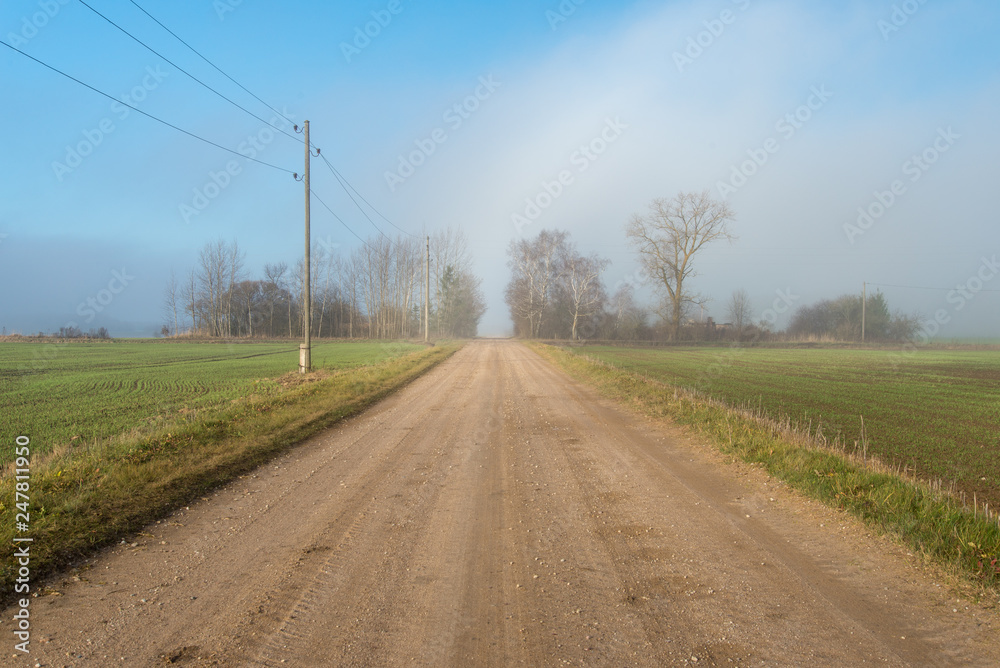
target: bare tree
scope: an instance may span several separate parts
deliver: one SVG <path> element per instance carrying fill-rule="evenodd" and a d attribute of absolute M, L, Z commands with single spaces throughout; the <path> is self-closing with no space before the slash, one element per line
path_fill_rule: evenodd
<path fill-rule="evenodd" d="M 314 323 L 317 328 L 316 337 L 322 338 L 324 321 L 328 305 L 335 294 L 335 286 L 330 286 L 333 273 L 333 264 L 335 256 L 321 245 L 314 245 L 312 250 L 311 263 L 312 261 L 311 278 L 315 286 L 311 295 L 320 300 L 318 321 Z M 317 290 L 321 281 L 323 286 Z"/>
<path fill-rule="evenodd" d="M 441 296 L 438 309 L 442 335 L 449 337 L 471 337 L 476 335 L 479 322 L 486 309 L 486 303 L 481 291 L 481 280 L 468 271 L 456 271 L 453 267 L 447 266 L 442 276 L 439 292 Z"/>
<path fill-rule="evenodd" d="M 350 265 L 355 276 L 347 287 L 350 301 L 354 302 L 356 295 L 360 294 L 359 306 L 363 304 L 368 326 L 368 336 L 372 338 L 397 338 L 411 335 L 417 331 L 416 306 L 419 302 L 421 283 L 418 279 L 422 274 L 422 247 L 418 239 L 398 237 L 394 240 L 383 235 L 368 241 L 352 254 Z"/>
<path fill-rule="evenodd" d="M 315 248 L 311 287 L 313 336 L 367 336 L 373 338 L 401 338 L 415 335 L 419 328 L 422 299 L 424 246 L 420 239 L 383 236 L 367 240 L 351 256 L 342 257 Z M 287 335 L 302 334 L 302 258 L 291 268 L 283 262 L 264 266 L 264 280 L 256 280 L 244 270 L 244 255 L 237 243 L 220 240 L 207 243 L 199 252 L 197 265 L 179 288 L 173 274 L 164 296 L 165 311 L 174 321 L 186 311 L 190 315 L 191 329 L 212 337 L 284 335 L 285 323 L 279 322 L 287 310 Z M 485 309 L 479 279 L 471 271 L 471 260 L 460 232 L 451 232 L 439 237 L 438 256 L 456 261 L 446 282 L 451 313 L 448 329 L 459 336 L 472 336 Z"/>
<path fill-rule="evenodd" d="M 572 248 L 563 262 L 562 281 L 572 322 L 571 327 L 571 340 L 578 340 L 580 318 L 592 317 L 603 311 L 606 294 L 600 279 L 602 273 L 610 261 L 599 257 L 595 254 L 587 257 L 578 255 Z"/>
<path fill-rule="evenodd" d="M 231 302 L 238 306 L 239 310 L 234 312 L 232 325 L 230 325 L 231 335 L 238 336 L 245 335 L 251 339 L 254 335 L 254 322 L 262 319 L 262 307 L 264 303 L 265 285 L 264 281 L 250 280 L 245 280 L 235 284 L 233 290 L 234 294 L 230 296 Z"/>
<path fill-rule="evenodd" d="M 657 288 L 664 293 L 671 338 L 676 340 L 679 335 L 682 315 L 686 306 L 695 302 L 695 296 L 685 287 L 685 281 L 695 275 L 693 258 L 707 244 L 718 239 L 733 240 L 728 226 L 735 216 L 726 202 L 712 199 L 707 190 L 700 193 L 680 193 L 672 199 L 659 198 L 652 201 L 646 215 L 635 214 L 627 225 L 626 233 L 648 274 L 657 280 Z"/>
<path fill-rule="evenodd" d="M 825 299 L 811 305 L 800 306 L 795 312 L 786 330 L 787 335 L 799 338 L 825 338 L 846 341 L 859 340 L 861 332 L 862 297 L 855 294 L 846 294 L 832 300 Z M 917 315 L 908 316 L 898 311 L 893 314 L 885 297 L 880 291 L 868 295 L 865 306 L 866 330 L 866 340 L 904 340 L 914 332 L 914 323 L 921 322 Z"/>
<path fill-rule="evenodd" d="M 445 271 L 450 267 L 453 273 L 457 275 L 463 275 L 472 272 L 472 259 L 469 252 L 466 238 L 461 229 L 449 227 L 444 230 L 435 233 L 430 236 L 430 250 L 431 280 L 432 286 L 431 307 L 434 319 L 434 329 L 441 336 L 447 328 L 443 326 L 441 321 L 442 311 L 441 306 L 443 297 L 442 292 Z"/>
<path fill-rule="evenodd" d="M 734 328 L 737 339 L 741 339 L 746 327 L 752 322 L 752 308 L 749 295 L 746 290 L 742 288 L 733 292 L 728 303 L 727 310 L 728 317 Z"/>
<path fill-rule="evenodd" d="M 231 244 L 223 245 L 226 266 L 228 283 L 225 294 L 226 330 L 227 336 L 231 336 L 235 333 L 233 326 L 235 319 L 234 307 L 239 307 L 239 303 L 234 305 L 234 286 L 243 280 L 243 270 L 246 253 L 239 249 L 238 242 L 234 239 Z"/>
<path fill-rule="evenodd" d="M 512 271 L 512 278 L 506 289 L 506 299 L 518 335 L 530 338 L 540 337 L 547 321 L 551 316 L 554 289 L 561 274 L 560 259 L 566 255 L 567 233 L 563 231 L 550 232 L 544 229 L 534 240 L 522 239 L 512 240 L 508 248 L 508 265 Z"/>
<path fill-rule="evenodd" d="M 164 310 L 166 317 L 172 317 L 174 335 L 178 334 L 178 321 L 177 317 L 178 297 L 178 287 L 175 275 L 173 269 L 171 269 L 164 295 Z"/>
<path fill-rule="evenodd" d="M 197 301 L 198 297 L 197 288 L 197 278 L 194 270 L 192 268 L 189 272 L 182 291 L 182 298 L 187 312 L 191 319 L 191 327 L 190 332 L 192 335 L 196 333 L 198 325 L 197 320 Z"/>
<path fill-rule="evenodd" d="M 225 242 L 221 240 L 207 243 L 202 249 L 199 256 L 198 290 L 199 294 L 198 302 L 203 310 L 201 321 L 206 324 L 209 336 L 220 336 L 223 332 L 223 294 L 225 290 L 226 261 Z"/>
<path fill-rule="evenodd" d="M 274 336 L 274 316 L 275 308 L 279 301 L 285 299 L 284 277 L 288 268 L 286 262 L 274 263 L 266 263 L 264 267 L 265 283 L 265 300 L 268 310 L 268 336 Z"/>
<path fill-rule="evenodd" d="M 231 244 L 220 239 L 204 246 L 199 255 L 197 279 L 198 295 L 195 305 L 199 308 L 202 323 L 207 325 L 207 331 L 210 336 L 227 336 L 232 333 L 235 320 L 235 308 L 239 308 L 240 304 L 233 304 L 234 285 L 242 279 L 244 256 L 235 239 Z"/>
<path fill-rule="evenodd" d="M 347 335 L 350 339 L 354 337 L 355 314 L 359 314 L 358 291 L 358 281 L 359 271 L 357 270 L 358 258 L 356 253 L 348 259 L 340 263 L 340 270 L 343 272 L 341 282 L 344 287 L 345 293 L 345 298 L 348 304 L 348 324 Z"/>
<path fill-rule="evenodd" d="M 634 289 L 632 285 L 626 283 L 621 285 L 611 298 L 610 303 L 611 310 L 610 315 L 612 319 L 611 330 L 614 338 L 618 339 L 633 340 L 644 330 L 647 324 L 648 312 L 635 302 Z"/>

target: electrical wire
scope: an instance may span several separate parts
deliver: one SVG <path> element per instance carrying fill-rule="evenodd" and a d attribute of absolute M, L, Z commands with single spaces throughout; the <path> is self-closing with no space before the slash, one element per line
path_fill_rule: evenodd
<path fill-rule="evenodd" d="M 379 234 L 391 243 L 394 241 L 384 233 L 374 222 L 360 206 L 350 193 L 338 179 L 338 182 L 361 212 L 363 216 L 364 215 Z"/>
<path fill-rule="evenodd" d="M 202 81 L 136 37 L 83 0 L 78 0 L 82 5 L 155 55 L 162 59 L 193 80 L 244 112 L 285 135 L 302 143 L 303 140 L 273 125 Z M 418 236 L 399 227 L 371 204 L 330 162 L 325 155 L 319 154 L 341 187 L 364 216 L 387 241 L 393 243 L 392 239 L 386 235 L 358 202 L 355 195 L 383 220 L 402 233 L 418 239 Z M 140 11 L 229 80 L 286 121 L 293 123 L 284 114 L 265 101 L 227 74 L 147 11 L 134 0 L 130 0 Z M 215 147 L 264 165 L 298 176 L 296 172 L 245 155 L 192 133 L 128 104 L 123 105 L 164 125 Z M 110 95 L 4 42 L 0 42 L 45 67 L 113 101 L 119 101 Z M 365 246 L 370 245 L 344 222 L 318 195 L 315 190 L 310 189 L 311 195 L 346 229 Z"/>
<path fill-rule="evenodd" d="M 259 97 L 237 81 L 216 65 L 187 42 L 175 33 L 141 6 L 134 0 L 128 0 L 147 16 L 204 61 L 236 85 L 279 116 L 280 116 L 290 124 L 295 126 L 295 123 L 280 111 Z"/>
<path fill-rule="evenodd" d="M 906 289 L 911 289 L 935 291 L 952 291 L 965 286 L 957 286 L 953 288 L 924 287 L 922 286 L 910 286 L 886 284 L 872 283 L 868 282 L 867 285 L 877 287 L 888 287 Z M 1000 292 L 1000 290 L 992 289 L 981 289 L 975 292 Z"/>
<path fill-rule="evenodd" d="M 213 88 L 143 42 L 83 0 L 78 0 L 79 3 L 129 37 L 152 53 L 165 61 L 204 87 L 228 102 L 264 124 L 282 133 L 298 142 L 304 143 L 302 139 L 268 122 Z"/>
<path fill-rule="evenodd" d="M 297 176 L 296 172 L 245 155 L 192 133 L 137 108 L 127 103 L 122 102 L 123 105 L 147 117 L 164 125 L 210 145 L 266 166 Z M 121 102 L 112 96 L 28 54 L 1 40 L 0 43 L 48 69 L 57 73 L 73 81 L 86 88 L 115 102 Z M 370 247 L 370 245 L 343 221 L 318 195 L 314 190 L 310 188 L 311 195 L 346 229 L 364 245 Z M 391 238 L 385 237 L 391 242 Z"/>
<path fill-rule="evenodd" d="M 313 189 L 310 188 L 310 193 L 332 215 L 338 222 L 363 244 L 370 247 L 368 243 L 357 234 L 320 198 Z"/>
<path fill-rule="evenodd" d="M 0 43 L 48 69 L 61 75 L 113 101 L 129 108 L 151 119 L 200 141 L 220 149 L 260 164 L 294 175 L 294 171 L 254 158 L 250 157 L 181 128 L 118 99 L 30 55 L 1 40 Z"/>
<path fill-rule="evenodd" d="M 149 46 L 83 0 L 78 0 L 82 5 L 132 39 L 192 79 L 228 102 L 267 125 L 300 142 L 304 140 L 276 127 L 219 92 Z M 321 157 L 347 195 L 376 230 L 380 234 L 392 243 L 392 241 L 368 214 L 355 198 L 355 194 L 376 214 L 400 232 L 415 238 L 419 236 L 402 229 L 378 210 L 351 184 L 333 166 L 326 157 L 320 153 Z M 291 122 L 286 116 L 235 80 L 152 15 L 134 0 L 129 0 L 132 4 L 190 50 L 233 83 L 287 121 Z M 345 223 L 317 196 L 318 200 L 346 227 Z M 347 228 L 356 237 L 363 241 L 354 231 Z"/>
<path fill-rule="evenodd" d="M 338 181 L 338 182 L 362 213 L 381 234 L 385 235 L 357 202 L 351 194 L 348 187 L 380 217 L 396 229 L 401 232 L 415 238 L 419 238 L 419 236 L 402 229 L 382 214 L 361 195 L 333 166 L 325 155 L 320 156 Z"/>

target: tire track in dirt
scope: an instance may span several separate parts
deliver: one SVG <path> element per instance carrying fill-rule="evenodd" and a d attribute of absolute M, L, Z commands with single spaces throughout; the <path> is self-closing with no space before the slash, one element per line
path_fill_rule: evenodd
<path fill-rule="evenodd" d="M 293 591 L 304 590 L 303 595 L 284 617 L 280 629 L 269 638 L 260 654 L 247 665 L 278 666 L 289 656 L 306 656 L 317 639 L 337 634 L 353 639 L 366 638 L 366 642 L 348 641 L 328 649 L 325 659 L 346 666 L 354 656 L 367 656 L 385 665 L 386 643 L 379 638 L 395 636 L 393 628 L 379 628 L 375 635 L 365 627 L 365 619 L 404 620 L 406 615 L 397 614 L 397 609 L 406 607 L 406 593 L 394 587 L 406 565 L 396 557 L 414 552 L 416 543 L 427 532 L 433 511 L 440 501 L 442 477 L 447 474 L 438 458 L 448 456 L 452 460 L 462 452 L 457 448 L 444 449 L 445 444 L 453 444 L 462 425 L 458 422 L 447 422 L 443 431 L 434 433 L 407 427 L 405 436 L 384 458 L 381 467 L 367 476 L 353 496 L 357 502 L 340 510 L 340 519 L 351 524 L 344 530 L 332 525 L 323 531 L 324 538 L 340 537 L 330 557 L 313 570 L 311 581 L 291 585 Z M 413 415 L 428 411 L 448 410 L 441 395 L 443 384 L 429 398 L 408 404 L 392 421 L 408 425 Z M 467 388 L 478 370 L 472 365 L 457 365 L 449 383 Z M 358 568 L 358 554 L 369 557 Z"/>
<path fill-rule="evenodd" d="M 645 418 L 637 418 L 638 426 L 628 430 L 612 429 L 588 442 L 604 446 L 590 448 L 574 468 L 578 482 L 591 490 L 584 498 L 601 499 L 601 489 L 632 487 L 632 493 L 617 493 L 612 504 L 603 499 L 592 512 L 642 517 L 638 527 L 655 524 L 656 514 L 672 513 L 668 571 L 684 564 L 700 564 L 701 588 L 712 592 L 712 598 L 700 597 L 704 610 L 687 610 L 701 634 L 713 625 L 721 632 L 737 618 L 752 630 L 736 650 L 737 654 L 775 657 L 793 650 L 801 655 L 786 665 L 838 665 L 844 662 L 843 648 L 852 647 L 855 662 L 924 665 L 991 665 L 992 660 L 976 659 L 973 645 L 992 644 L 982 632 L 983 620 L 957 626 L 976 627 L 976 643 L 956 643 L 955 619 L 937 619 L 929 625 L 924 606 L 931 604 L 899 577 L 868 581 L 854 577 L 859 569 L 845 565 L 846 560 L 867 561 L 869 569 L 891 569 L 895 563 L 872 564 L 877 554 L 845 555 L 840 538 L 827 531 L 810 531 L 784 513 L 764 513 L 775 510 L 759 492 L 747 493 L 737 481 L 714 473 L 703 458 L 691 459 L 691 449 L 676 450 L 655 433 L 646 434 Z M 566 396 L 543 414 L 578 436 L 595 433 L 619 420 L 620 409 L 595 399 L 591 390 L 564 381 L 565 376 L 542 360 L 532 361 L 529 376 L 543 386 L 562 382 Z M 704 642 L 691 648 L 692 655 L 724 663 L 734 655 L 727 643 Z M 755 596 L 721 603 L 733 580 L 744 580 Z M 641 563 L 619 539 L 611 549 L 619 552 L 622 563 Z M 824 508 L 826 516 L 852 524 L 855 532 L 868 533 L 860 524 L 840 513 Z M 686 498 L 685 508 L 671 510 L 675 500 Z M 886 590 L 905 602 L 893 606 Z M 803 620 L 818 618 L 811 633 Z M 712 540 L 712 534 L 722 532 L 723 540 Z M 683 548 L 697 536 L 693 549 Z M 735 569 L 726 562 L 747 564 Z M 584 452 L 584 448 L 568 448 L 568 452 Z M 632 499 L 627 508 L 617 502 Z M 620 529 L 627 536 L 633 526 Z M 624 472 L 615 482 L 614 471 Z M 724 617 L 717 612 L 729 609 Z"/>
<path fill-rule="evenodd" d="M 573 381 L 521 344 L 504 341 L 475 341 L 431 372 L 382 402 L 95 559 L 51 586 L 62 594 L 34 600 L 32 657 L 44 666 L 153 665 L 166 661 L 189 666 L 486 666 L 863 665 L 999 665 L 995 612 L 962 603 L 915 567 L 902 549 L 867 532 L 843 514 L 806 502 L 748 467 L 732 466 L 677 428 L 634 416 Z"/>
<path fill-rule="evenodd" d="M 643 456 L 652 444 L 625 431 L 605 427 L 614 422 L 595 412 L 593 399 L 568 386 L 560 402 L 573 401 L 573 408 L 545 406 L 540 413 L 565 435 L 562 440 L 567 466 L 586 499 L 594 533 L 615 563 L 621 600 L 639 615 L 650 641 L 675 663 L 694 658 L 714 664 L 746 661 L 771 652 L 750 649 L 763 643 L 756 629 L 781 622 L 785 628 L 778 634 L 785 654 L 796 644 L 803 646 L 804 652 L 791 663 L 816 663 L 816 639 L 796 640 L 808 626 L 800 621 L 817 615 L 813 596 L 782 596 L 780 589 L 769 586 L 787 548 L 775 552 L 761 548 L 736 522 L 720 489 L 698 490 L 696 477 L 681 478 L 651 458 Z M 855 623 L 845 639 L 865 661 L 900 661 L 877 642 L 865 652 L 863 643 L 850 635 L 864 630 Z M 529 374 L 540 384 L 552 384 L 554 372 L 543 364 L 533 365 Z M 747 564 L 738 570 L 726 565 L 727 561 Z M 808 599 L 809 609 L 794 609 Z M 762 616 L 759 608 L 772 608 Z M 697 537 L 695 549 L 687 547 Z"/>

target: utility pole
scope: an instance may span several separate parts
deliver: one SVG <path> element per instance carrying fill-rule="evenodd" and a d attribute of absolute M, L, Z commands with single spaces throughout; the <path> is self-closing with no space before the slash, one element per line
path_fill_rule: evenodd
<path fill-rule="evenodd" d="M 865 330 L 866 308 L 866 282 L 863 282 L 862 305 L 862 312 L 861 335 L 861 339 L 863 343 L 865 339 Z"/>
<path fill-rule="evenodd" d="M 430 279 L 429 266 L 430 262 L 429 243 L 429 234 L 426 238 L 425 282 L 425 307 L 424 311 L 425 327 L 425 343 L 429 343 L 429 295 Z"/>
<path fill-rule="evenodd" d="M 311 370 L 311 295 L 310 268 L 310 202 L 311 198 L 310 179 L 310 171 L 311 151 L 309 135 L 309 121 L 305 119 L 304 124 L 305 158 L 304 176 L 305 194 L 305 239 L 304 272 L 303 278 L 304 284 L 304 302 L 303 307 L 304 341 L 300 346 L 300 359 L 299 370 L 303 375 Z"/>

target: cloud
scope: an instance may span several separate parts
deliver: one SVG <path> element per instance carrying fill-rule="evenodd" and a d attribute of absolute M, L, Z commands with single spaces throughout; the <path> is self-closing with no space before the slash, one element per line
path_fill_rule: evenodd
<path fill-rule="evenodd" d="M 465 228 L 490 304 L 483 331 L 500 332 L 510 328 L 502 293 L 508 277 L 504 250 L 511 239 L 547 228 L 567 229 L 584 253 L 598 252 L 615 262 L 606 275 L 610 285 L 636 269 L 636 259 L 624 240 L 623 224 L 653 198 L 685 190 L 715 190 L 755 155 L 758 163 L 730 199 L 737 214 L 737 243 L 706 250 L 696 288 L 713 297 L 717 317 L 732 289 L 746 287 L 764 305 L 776 289 L 795 288 L 807 301 L 858 289 L 862 281 L 945 287 L 963 278 L 995 237 L 990 194 L 1000 140 L 995 124 L 1000 77 L 990 70 L 999 49 L 991 34 L 999 11 L 972 3 L 926 4 L 886 41 L 877 24 L 892 8 L 859 1 L 837 4 L 741 0 L 715 3 L 642 3 L 611 9 L 587 3 L 553 32 L 540 11 L 533 26 L 504 26 L 482 51 L 464 49 L 479 37 L 463 15 L 448 14 L 448 35 L 461 35 L 463 53 L 436 42 L 430 57 L 418 52 L 421 21 L 438 21 L 433 10 L 413 7 L 356 62 L 311 69 L 308 88 L 282 74 L 282 90 L 309 90 L 289 105 L 296 118 L 310 116 L 315 139 L 330 159 L 371 202 L 403 228 L 417 234 L 450 225 Z M 301 252 L 301 184 L 250 166 L 187 227 L 176 210 L 226 165 L 230 157 L 176 138 L 133 120 L 58 192 L 37 180 L 17 185 L 31 200 L 5 197 L 2 256 L 34 227 L 68 236 L 56 254 L 38 241 L 2 270 L 10 280 L 33 268 L 41 276 L 8 303 L 42 305 L 51 312 L 73 311 L 81 276 L 94 285 L 124 256 L 137 257 L 158 271 L 136 313 L 155 311 L 169 264 L 183 272 L 204 242 L 220 237 L 239 239 L 255 272 L 267 261 L 295 262 Z M 853 245 L 845 238 L 843 226 L 903 174 L 903 164 L 949 126 L 962 137 Z M 313 187 L 361 237 L 377 234 L 320 164 L 313 162 Z M 183 119 L 204 134 L 238 144 L 257 124 L 232 125 L 229 109 L 198 115 L 194 104 Z M 447 136 L 395 190 L 388 189 L 384 175 L 440 128 Z M 358 243 L 319 206 L 313 206 L 313 233 L 341 242 L 345 253 Z M 997 325 L 985 294 L 967 310 L 961 332 Z M 455 125 L 447 114 L 477 91 L 483 77 L 500 83 Z M 890 303 L 912 310 L 934 306 L 934 292 L 889 292 Z M 302 154 L 291 140 L 274 141 L 266 156 L 298 170 Z M 524 213 L 531 201 L 540 213 L 519 230 L 511 216 Z M 832 93 L 821 105 L 809 105 L 817 87 Z M 610 122 L 621 128 L 612 141 L 603 136 Z M 116 165 L 110 176 L 98 168 L 102 161 Z M 594 143 L 596 159 L 578 159 Z M 795 133 L 779 125 L 791 114 Z M 69 237 L 89 239 L 87 250 Z M 51 145 L 54 156 L 66 141 Z"/>

